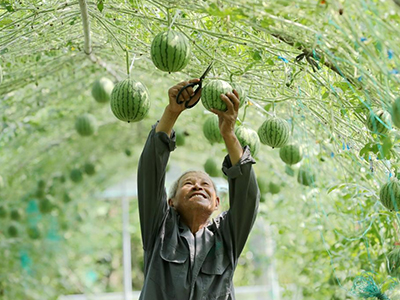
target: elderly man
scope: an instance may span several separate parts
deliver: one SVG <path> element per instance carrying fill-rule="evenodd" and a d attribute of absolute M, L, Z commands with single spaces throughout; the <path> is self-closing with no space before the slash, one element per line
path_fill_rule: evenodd
<path fill-rule="evenodd" d="M 138 173 L 138 194 L 141 229 L 144 252 L 144 266 L 145 280 L 140 299 L 146 300 L 235 299 L 232 279 L 240 255 L 255 220 L 260 196 L 255 175 L 252 166 L 255 162 L 251 156 L 249 146 L 242 148 L 234 133 L 234 129 L 239 107 L 239 97 L 236 91 L 219 96 L 227 105 L 227 111 L 213 111 L 219 117 L 219 127 L 228 152 L 223 162 L 223 172 L 228 176 L 230 209 L 211 221 L 210 217 L 220 204 L 213 181 L 206 173 L 199 171 L 190 171 L 183 174 L 172 187 L 171 193 L 168 198 L 164 187 L 166 168 L 170 153 L 175 149 L 175 135 L 173 127 L 179 116 L 185 109 L 185 102 L 178 104 L 176 98 L 179 91 L 187 82 L 183 82 L 169 88 L 169 102 L 161 118 L 150 132 L 139 162 Z M 201 95 L 201 91 L 195 95 L 192 88 L 188 88 L 181 96 L 181 101 L 190 101 L 189 104 L 196 103 Z M 197 82 L 199 79 L 194 79 L 189 82 Z"/>

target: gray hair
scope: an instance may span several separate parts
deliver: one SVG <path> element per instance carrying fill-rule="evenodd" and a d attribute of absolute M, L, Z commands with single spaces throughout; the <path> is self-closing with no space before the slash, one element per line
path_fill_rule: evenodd
<path fill-rule="evenodd" d="M 183 176 L 190 173 L 201 173 L 206 176 L 209 177 L 213 185 L 213 187 L 216 193 L 217 193 L 217 189 L 215 183 L 208 174 L 208 173 L 205 172 L 200 170 L 189 170 L 185 172 L 171 185 L 169 192 L 169 196 L 168 199 L 171 199 L 175 197 L 178 189 L 179 183 Z"/>

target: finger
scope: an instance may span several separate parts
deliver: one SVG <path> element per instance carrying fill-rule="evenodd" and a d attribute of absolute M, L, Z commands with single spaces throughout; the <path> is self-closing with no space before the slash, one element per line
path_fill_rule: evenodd
<path fill-rule="evenodd" d="M 233 111 L 234 109 L 234 105 L 233 103 L 227 95 L 223 94 L 221 94 L 220 97 L 223 102 L 227 105 L 227 111 Z M 228 92 L 227 94 L 229 94 Z"/>
<path fill-rule="evenodd" d="M 227 93 L 228 96 L 232 102 L 234 106 L 234 109 L 237 111 L 239 108 L 240 103 L 239 96 L 236 90 L 234 90 L 233 93 Z"/>
<path fill-rule="evenodd" d="M 200 79 L 198 78 L 193 79 L 189 80 L 189 83 L 196 83 L 200 81 Z"/>
<path fill-rule="evenodd" d="M 189 94 L 187 89 L 184 89 L 181 94 L 181 96 L 183 96 L 184 101 L 188 101 L 190 99 L 191 95 Z"/>
<path fill-rule="evenodd" d="M 200 99 L 202 91 L 202 88 L 198 89 L 200 90 L 197 90 L 195 94 L 191 96 L 193 97 L 189 103 L 189 106 L 193 105 L 195 103 Z"/>

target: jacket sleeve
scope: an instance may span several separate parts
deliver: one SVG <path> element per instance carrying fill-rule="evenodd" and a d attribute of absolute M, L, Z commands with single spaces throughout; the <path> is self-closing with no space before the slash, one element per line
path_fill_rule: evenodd
<path fill-rule="evenodd" d="M 138 166 L 137 186 L 138 190 L 139 213 L 143 246 L 145 251 L 152 247 L 163 217 L 168 208 L 167 199 L 167 194 L 165 188 L 165 180 L 166 168 L 170 154 L 175 148 L 175 133 L 173 130 L 170 137 L 164 132 L 155 132 L 156 123 L 150 132 L 141 155 Z"/>
<path fill-rule="evenodd" d="M 223 234 L 228 234 L 231 238 L 231 242 L 234 258 L 236 261 L 238 259 L 245 245 L 247 239 L 253 226 L 257 214 L 260 198 L 260 194 L 255 174 L 252 166 L 255 162 L 250 153 L 250 149 L 247 145 L 239 162 L 233 166 L 228 155 L 224 159 L 222 171 L 228 176 L 229 192 L 229 201 L 230 207 L 223 219 L 221 225 L 223 229 Z"/>

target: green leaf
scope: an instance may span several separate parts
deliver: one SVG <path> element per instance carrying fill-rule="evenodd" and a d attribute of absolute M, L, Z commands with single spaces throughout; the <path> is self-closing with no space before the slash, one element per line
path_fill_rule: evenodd
<path fill-rule="evenodd" d="M 252 56 L 255 61 L 259 61 L 262 60 L 261 51 L 254 51 Z"/>
<path fill-rule="evenodd" d="M 5 1 L 3 0 L 0 4 L 2 6 L 9 12 L 13 12 L 15 11 L 12 5 L 9 1 Z"/>
<path fill-rule="evenodd" d="M 11 23 L 12 23 L 12 20 L 8 18 L 4 18 L 6 19 L 0 20 L 0 27 L 2 27 Z"/>
<path fill-rule="evenodd" d="M 103 11 L 104 5 L 103 0 L 98 0 L 97 5 L 97 7 L 101 13 Z"/>

